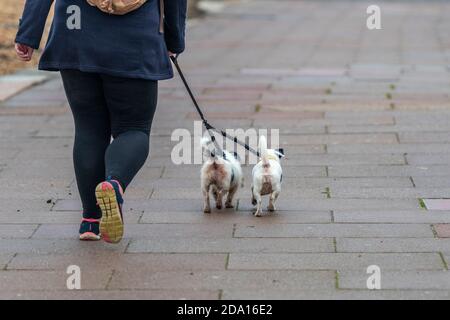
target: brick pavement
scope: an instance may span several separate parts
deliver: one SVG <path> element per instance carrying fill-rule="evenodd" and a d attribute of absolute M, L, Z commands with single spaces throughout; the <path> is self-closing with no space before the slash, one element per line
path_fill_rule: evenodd
<path fill-rule="evenodd" d="M 176 166 L 170 161 L 172 131 L 177 128 L 192 128 L 196 116 L 179 79 L 161 83 L 160 102 L 153 129 L 151 157 L 128 191 L 126 206 L 126 238 L 117 246 L 100 243 L 81 243 L 76 240 L 80 206 L 73 175 L 71 157 L 73 126 L 59 78 L 56 74 L 27 72 L 3 85 L 0 108 L 0 286 L 0 299 L 46 298 L 87 299 L 91 298 L 210 299 L 270 298 L 299 299 L 335 299 L 450 298 L 450 210 L 427 210 L 420 199 L 450 197 L 450 49 L 450 3 L 435 1 L 381 1 L 383 30 L 370 31 L 365 28 L 367 1 L 258 1 L 231 3 L 224 11 L 190 25 L 187 51 L 180 60 L 211 121 L 219 126 L 231 128 L 277 128 L 288 156 L 284 163 L 285 183 L 276 214 L 257 218 L 252 217 L 248 181 L 250 168 L 245 168 L 247 183 L 238 195 L 238 210 L 203 215 L 197 165 Z M 74 263 L 82 269 L 82 291 L 71 291 L 66 288 L 66 268 Z M 374 264 L 381 268 L 381 290 L 366 290 L 367 267 Z"/>

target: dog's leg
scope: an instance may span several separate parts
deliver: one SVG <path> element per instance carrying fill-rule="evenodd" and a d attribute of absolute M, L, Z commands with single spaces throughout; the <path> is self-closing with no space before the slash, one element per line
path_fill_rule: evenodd
<path fill-rule="evenodd" d="M 219 210 L 222 209 L 223 199 L 223 189 L 219 190 L 217 192 L 216 204 L 216 208 Z"/>
<path fill-rule="evenodd" d="M 210 202 L 210 198 L 209 191 L 210 187 L 209 185 L 202 188 L 204 200 L 204 208 L 203 212 L 206 213 L 211 213 Z"/>
<path fill-rule="evenodd" d="M 254 197 L 256 201 L 257 205 L 256 212 L 253 214 L 257 217 L 260 217 L 262 214 L 262 198 L 260 194 L 254 191 L 253 194 Z"/>
<path fill-rule="evenodd" d="M 275 192 L 271 193 L 268 207 L 268 210 L 272 212 L 276 210 L 275 203 L 280 193 L 279 192 L 279 191 L 273 191 Z"/>
<path fill-rule="evenodd" d="M 253 190 L 254 190 L 254 189 L 253 185 L 251 189 L 252 197 L 252 205 L 254 205 L 254 207 L 257 203 L 256 198 L 255 198 Z"/>
<path fill-rule="evenodd" d="M 238 187 L 237 185 L 230 189 L 230 190 L 227 196 L 227 199 L 225 205 L 226 208 L 232 208 L 234 207 L 232 202 L 233 202 L 234 195 L 235 195 L 238 189 Z"/>

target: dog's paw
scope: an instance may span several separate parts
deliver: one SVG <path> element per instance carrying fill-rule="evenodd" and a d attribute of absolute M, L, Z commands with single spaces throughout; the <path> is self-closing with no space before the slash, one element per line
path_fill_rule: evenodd
<path fill-rule="evenodd" d="M 210 208 L 206 208 L 202 211 L 206 214 L 210 214 L 211 213 L 211 209 Z"/>
<path fill-rule="evenodd" d="M 225 207 L 229 209 L 234 208 L 233 204 L 231 203 L 227 203 L 226 202 Z"/>
<path fill-rule="evenodd" d="M 217 204 L 216 207 L 216 209 L 221 210 L 222 209 L 222 205 L 221 204 Z"/>
<path fill-rule="evenodd" d="M 268 211 L 272 212 L 276 211 L 276 210 L 275 206 L 272 205 L 271 207 L 270 204 L 267 208 Z"/>
<path fill-rule="evenodd" d="M 261 217 L 262 216 L 262 212 L 258 211 L 257 210 L 254 214 L 255 217 Z"/>

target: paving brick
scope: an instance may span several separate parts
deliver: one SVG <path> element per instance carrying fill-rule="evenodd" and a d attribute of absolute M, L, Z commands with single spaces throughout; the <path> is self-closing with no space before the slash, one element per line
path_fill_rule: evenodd
<path fill-rule="evenodd" d="M 284 145 L 290 145 L 313 144 L 328 144 L 332 145 L 343 144 L 359 144 L 384 143 L 388 144 L 390 143 L 395 144 L 398 142 L 397 137 L 393 134 L 380 134 L 373 133 L 369 134 L 348 134 L 314 135 L 308 135 L 284 136 L 280 137 L 280 143 Z"/>
<path fill-rule="evenodd" d="M 141 218 L 140 223 L 190 223 L 213 224 L 219 224 L 254 223 L 269 224 L 278 223 L 324 223 L 331 222 L 331 213 L 328 211 L 300 211 L 296 212 L 292 211 L 286 211 L 277 213 L 277 214 L 268 216 L 264 219 L 260 219 L 260 221 L 255 221 L 254 217 L 251 213 L 244 214 L 240 212 L 232 211 L 224 211 L 222 212 L 215 212 L 206 215 L 198 212 L 145 212 Z"/>
<path fill-rule="evenodd" d="M 233 230 L 232 226 L 220 225 L 186 224 L 125 224 L 125 238 L 141 239 L 159 237 L 163 237 L 169 234 L 173 237 L 183 237 L 206 238 L 224 237 L 231 236 Z M 40 227 L 33 236 L 34 239 L 73 239 L 78 232 L 79 225 L 72 225 L 68 224 L 64 225 L 58 225 L 52 224 L 50 225 L 41 225 Z"/>
<path fill-rule="evenodd" d="M 450 133 L 448 132 L 403 132 L 399 134 L 399 139 L 401 143 L 450 143 Z M 446 129 L 450 132 L 450 127 Z M 436 131 L 432 130 L 430 127 L 430 131 Z"/>
<path fill-rule="evenodd" d="M 450 199 L 424 199 L 426 198 L 422 199 L 422 200 L 425 206 L 428 210 L 445 211 L 446 211 L 450 210 Z"/>
<path fill-rule="evenodd" d="M 450 153 L 450 144 L 427 143 L 429 144 L 363 144 L 341 145 L 329 145 L 327 149 L 328 153 L 336 154 L 334 153 L 355 154 L 359 153 L 366 154 L 379 154 L 386 153 L 391 154 L 418 153 L 434 154 L 439 153 Z"/>
<path fill-rule="evenodd" d="M 229 258 L 228 269 L 235 270 L 366 270 L 369 265 L 377 265 L 383 270 L 440 270 L 444 267 L 441 257 L 436 253 L 427 253 L 423 254 L 413 253 L 407 253 L 403 254 L 395 253 L 368 254 L 348 253 L 326 253 L 278 254 L 280 253 L 272 254 L 261 253 L 255 254 L 244 254 L 232 253 Z"/>
<path fill-rule="evenodd" d="M 331 238 L 282 238 L 272 239 L 258 238 L 260 239 L 242 238 L 221 238 L 204 240 L 197 238 L 163 238 L 165 239 L 139 240 L 133 240 L 126 252 L 135 253 L 226 253 L 235 252 L 244 253 L 248 252 L 253 253 L 276 252 L 334 252 L 334 246 Z"/>
<path fill-rule="evenodd" d="M 363 238 L 378 237 L 394 237 L 403 238 L 407 237 L 416 238 L 418 237 L 425 238 L 433 237 L 433 233 L 429 225 L 421 224 L 280 224 L 269 226 L 239 225 L 236 230 L 235 237 L 256 238 L 264 237 L 269 238 L 286 237 L 284 238 L 295 237 L 359 237 Z"/>
<path fill-rule="evenodd" d="M 205 272 L 199 272 L 158 272 L 141 275 L 125 272 L 118 272 L 113 275 L 109 288 L 114 289 L 125 289 L 129 288 L 144 289 L 181 289 L 204 290 L 231 289 L 236 289 L 244 287 L 248 289 L 257 289 L 269 286 L 276 289 L 296 289 L 300 287 L 304 289 L 333 289 L 335 273 L 328 271 L 227 271 Z"/>
<path fill-rule="evenodd" d="M 366 155 L 364 154 L 325 154 L 323 155 L 303 155 L 295 156 L 295 158 L 290 158 L 283 161 L 283 167 L 286 165 L 294 165 L 307 166 L 314 165 L 318 166 L 339 165 L 350 165 L 373 164 L 389 164 L 396 165 L 405 164 L 405 159 L 403 155 L 395 154 Z M 289 148 L 285 151 L 288 153 Z"/>
<path fill-rule="evenodd" d="M 219 291 L 191 290 L 192 289 L 180 290 L 160 290 L 157 289 L 153 290 L 72 290 L 32 291 L 21 290 L 19 291 L 4 291 L 0 292 L 0 299 L 11 300 L 214 300 L 219 298 Z"/>
<path fill-rule="evenodd" d="M 431 155 L 419 154 L 407 154 L 406 157 L 408 164 L 415 165 L 447 165 L 450 161 L 450 155 L 448 154 L 435 154 Z"/>
<path fill-rule="evenodd" d="M 18 291 L 43 290 L 47 291 L 62 290 L 67 290 L 67 280 L 69 276 L 66 272 L 68 266 L 57 271 L 37 271 L 33 270 L 15 271 L 0 271 L 0 282 L 2 283 L 2 287 L 12 291 Z M 81 269 L 81 289 L 105 289 L 109 279 L 112 274 L 112 270 L 100 270 L 102 271 L 89 270 L 89 272 L 84 272 Z"/>
<path fill-rule="evenodd" d="M 123 240 L 120 244 L 112 246 L 103 242 L 87 243 L 78 241 L 78 236 L 74 234 L 72 239 L 2 239 L 0 242 L 0 251 L 3 253 L 45 254 L 52 253 L 52 254 L 61 253 L 70 253 L 75 255 L 78 253 L 90 253 L 95 254 L 99 252 L 111 251 L 118 252 L 124 252 L 128 244 L 129 240 Z"/>
<path fill-rule="evenodd" d="M 439 198 L 448 197 L 450 194 L 450 188 L 389 188 L 332 188 L 330 191 L 332 198 L 347 198 L 378 199 L 382 198 L 389 199 L 406 199 L 429 198 Z"/>
<path fill-rule="evenodd" d="M 450 289 L 450 274 L 447 270 L 439 271 L 385 271 L 381 270 L 381 289 L 404 290 L 446 290 Z M 366 281 L 369 275 L 364 272 L 360 272 L 344 271 L 339 273 L 339 288 L 346 289 L 367 289 Z"/>
<path fill-rule="evenodd" d="M 450 224 L 435 224 L 434 226 L 435 232 L 436 230 L 437 237 L 442 238 L 450 238 Z"/>
<path fill-rule="evenodd" d="M 450 252 L 450 239 L 426 238 L 371 238 L 337 238 L 337 251 L 340 252 L 415 252 Z"/>
<path fill-rule="evenodd" d="M 445 187 L 450 187 L 450 182 L 448 178 L 446 177 L 422 177 L 418 176 L 416 177 L 412 177 L 412 180 L 417 187 L 425 187 L 429 188 L 442 187 L 447 188 Z"/>
<path fill-rule="evenodd" d="M 450 175 L 450 166 L 446 165 L 420 166 L 383 166 L 331 166 L 328 168 L 329 176 L 334 177 L 346 177 L 350 176 L 357 177 L 390 176 L 390 177 L 413 176 L 437 176 Z"/>
<path fill-rule="evenodd" d="M 246 290 L 224 290 L 221 297 L 225 300 L 251 300 L 255 299 L 260 300 L 425 300 L 446 299 L 450 299 L 450 293 L 446 291 L 435 290 L 431 291 L 415 290 L 345 290 L 344 289 L 304 291 L 298 290 L 274 290 L 270 288 L 252 291 Z"/>
<path fill-rule="evenodd" d="M 23 238 L 28 238 L 32 236 L 35 231 L 38 227 L 38 225 L 26 224 L 11 224 L 5 225 L 1 224 L 0 227 L 0 238 L 8 238 L 12 239 Z"/>
<path fill-rule="evenodd" d="M 224 270 L 226 263 L 226 254 L 123 254 L 120 252 L 98 252 L 93 260 L 92 253 L 66 254 L 56 254 L 40 255 L 20 254 L 16 255 L 8 265 L 8 270 L 60 270 L 68 267 L 67 266 L 76 264 L 83 270 L 101 270 L 111 268 L 115 270 L 143 273 L 162 271 L 203 270 Z"/>
<path fill-rule="evenodd" d="M 450 222 L 450 211 L 434 212 L 436 211 L 427 211 L 422 209 L 418 210 L 374 210 L 358 210 L 347 210 L 343 211 L 337 210 L 333 212 L 334 221 L 341 223 L 413 223 L 411 224 L 420 223 L 446 223 Z"/>
<path fill-rule="evenodd" d="M 332 210 L 350 210 L 355 208 L 366 209 L 377 209 L 381 210 L 385 209 L 396 210 L 419 209 L 419 201 L 416 199 L 331 199 L 323 199 L 319 201 L 316 199 L 304 199 L 298 200 L 284 199 L 281 195 L 277 202 L 277 212 L 288 211 L 306 211 L 311 210 L 315 211 Z M 239 211 L 253 211 L 254 207 L 248 201 L 240 202 L 239 207 Z M 268 202 L 266 196 L 263 200 L 263 206 Z"/>

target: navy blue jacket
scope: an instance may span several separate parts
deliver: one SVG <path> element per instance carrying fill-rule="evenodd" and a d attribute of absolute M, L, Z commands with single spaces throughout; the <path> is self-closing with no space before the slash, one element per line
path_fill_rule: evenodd
<path fill-rule="evenodd" d="M 97 8 L 89 5 L 86 0 L 55 0 L 55 13 L 48 40 L 39 64 L 39 69 L 43 70 L 58 71 L 62 69 L 76 69 L 87 72 L 103 73 L 115 76 L 156 80 L 167 79 L 173 77 L 172 67 L 168 57 L 167 50 L 177 53 L 184 51 L 185 45 L 185 28 L 186 22 L 187 0 L 165 0 L 164 34 L 160 32 L 160 12 L 159 0 L 150 0 L 137 10 L 122 16 L 110 15 L 101 11 Z M 47 16 L 54 0 L 26 0 L 24 11 L 15 41 L 33 48 L 38 49 L 40 44 Z M 67 9 L 74 4 L 80 8 L 80 29 L 69 28 L 67 24 L 72 25 L 73 20 L 69 19 L 74 13 Z"/>

